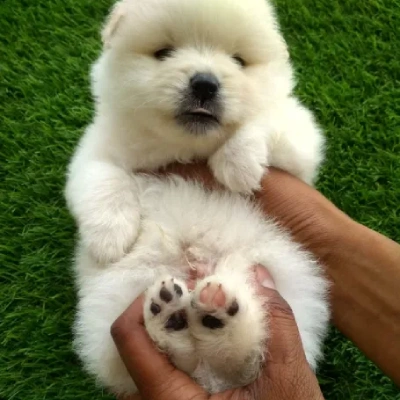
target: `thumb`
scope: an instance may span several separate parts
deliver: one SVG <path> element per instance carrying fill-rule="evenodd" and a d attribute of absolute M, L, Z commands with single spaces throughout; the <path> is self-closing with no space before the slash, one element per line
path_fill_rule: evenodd
<path fill-rule="evenodd" d="M 145 382 L 160 374 L 157 373 L 164 370 L 169 374 L 175 369 L 168 361 L 166 357 L 158 352 L 155 347 L 144 328 L 143 308 L 144 298 L 141 296 L 114 322 L 111 328 L 111 334 L 120 355 L 129 373 L 135 382 Z"/>
<path fill-rule="evenodd" d="M 169 361 L 167 357 L 159 352 L 145 330 L 143 314 L 143 306 L 144 300 L 142 295 L 114 322 L 111 328 L 111 334 L 120 355 L 129 373 L 143 398 L 150 399 L 168 399 L 170 393 L 183 387 L 187 387 L 187 390 L 196 392 L 197 388 L 187 375 L 176 369 Z M 194 396 L 199 393 L 189 393 Z"/>
<path fill-rule="evenodd" d="M 267 342 L 266 361 L 261 377 L 251 389 L 259 394 L 253 398 L 265 398 L 265 393 L 269 399 L 292 399 L 323 400 L 323 396 L 319 387 L 318 382 L 307 361 L 298 328 L 292 310 L 288 304 L 275 289 L 275 285 L 268 271 L 263 266 L 256 266 L 255 271 L 257 283 L 257 290 L 260 296 L 265 299 L 264 306 L 267 312 L 269 337 Z"/>
<path fill-rule="evenodd" d="M 267 349 L 266 360 L 267 366 L 271 367 L 278 364 L 287 366 L 299 362 L 303 363 L 306 359 L 299 332 L 293 312 L 290 306 L 282 297 L 275 288 L 275 284 L 270 274 L 264 267 L 259 265 L 255 269 L 257 284 L 257 291 L 259 295 L 265 299 L 264 306 L 267 309 L 269 337 L 267 344 Z"/>

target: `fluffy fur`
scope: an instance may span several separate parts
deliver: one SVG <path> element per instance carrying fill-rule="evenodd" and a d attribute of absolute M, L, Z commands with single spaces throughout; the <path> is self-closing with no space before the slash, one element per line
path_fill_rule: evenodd
<path fill-rule="evenodd" d="M 76 263 L 79 308 L 76 326 L 77 349 L 87 369 L 116 393 L 134 393 L 135 388 L 120 359 L 110 337 L 109 328 L 118 315 L 146 288 L 145 321 L 150 335 L 162 350 L 166 351 L 178 367 L 190 374 L 211 392 L 248 383 L 257 377 L 268 332 L 266 319 L 250 280 L 251 266 L 258 262 L 268 268 L 276 282 L 277 288 L 293 308 L 309 363 L 315 368 L 328 318 L 325 296 L 326 284 L 315 261 L 272 222 L 266 219 L 243 195 L 256 190 L 268 165 L 282 168 L 312 184 L 322 157 L 323 139 L 311 113 L 293 96 L 292 69 L 285 43 L 279 31 L 272 7 L 264 0 L 122 0 L 115 5 L 103 29 L 104 50 L 92 70 L 93 94 L 96 100 L 96 113 L 92 123 L 87 129 L 70 164 L 66 192 L 68 205 L 79 226 L 80 240 Z M 139 170 L 154 170 L 173 161 L 189 162 L 197 158 L 207 159 L 215 177 L 230 191 L 209 193 L 200 186 L 178 178 L 162 180 L 139 174 Z M 215 96 L 194 94 L 193 77 L 206 74 L 216 81 Z M 193 267 L 207 277 L 198 282 L 194 291 L 189 292 L 184 282 Z"/>

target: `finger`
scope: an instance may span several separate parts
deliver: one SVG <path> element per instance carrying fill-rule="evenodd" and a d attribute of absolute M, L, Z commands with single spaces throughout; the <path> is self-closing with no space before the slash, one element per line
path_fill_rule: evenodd
<path fill-rule="evenodd" d="M 305 360 L 305 356 L 299 332 L 294 315 L 289 305 L 275 289 L 275 284 L 270 274 L 264 267 L 259 265 L 255 267 L 256 278 L 257 282 L 257 291 L 259 295 L 265 298 L 265 306 L 267 310 L 269 337 L 267 344 L 267 364 L 281 364 L 288 365 L 292 363 Z"/>
<path fill-rule="evenodd" d="M 165 355 L 159 353 L 147 333 L 144 327 L 143 310 L 143 297 L 141 296 L 115 321 L 111 328 L 111 334 L 121 357 L 129 372 L 139 389 L 144 386 L 151 387 L 157 384 L 161 380 L 173 373 L 176 370 L 168 360 Z"/>
<path fill-rule="evenodd" d="M 122 359 L 135 383 L 141 395 L 135 400 L 140 400 L 141 397 L 146 399 L 169 400 L 173 398 L 189 400 L 192 399 L 202 399 L 206 398 L 206 394 L 189 376 L 178 370 L 171 364 L 165 355 L 159 353 L 144 327 L 143 306 L 144 300 L 142 295 L 115 321 L 111 328 L 111 334 L 117 347 Z M 136 397 L 130 398 L 128 396 L 128 400 L 132 400 Z"/>

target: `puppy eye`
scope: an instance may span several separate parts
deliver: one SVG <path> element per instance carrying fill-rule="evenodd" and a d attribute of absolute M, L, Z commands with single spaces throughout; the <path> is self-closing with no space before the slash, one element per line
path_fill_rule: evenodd
<path fill-rule="evenodd" d="M 154 53 L 154 57 L 159 60 L 163 60 L 169 57 L 173 54 L 174 50 L 172 47 L 168 47 L 159 50 Z"/>
<path fill-rule="evenodd" d="M 246 65 L 246 63 L 243 58 L 238 55 L 234 55 L 233 58 L 240 66 L 245 67 Z"/>

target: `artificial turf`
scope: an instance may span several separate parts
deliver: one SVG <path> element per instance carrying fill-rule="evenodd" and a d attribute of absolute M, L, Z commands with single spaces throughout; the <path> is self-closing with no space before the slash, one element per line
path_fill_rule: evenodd
<path fill-rule="evenodd" d="M 76 301 L 70 267 L 74 243 L 74 225 L 66 210 L 62 194 L 66 165 L 84 125 L 90 121 L 92 109 L 88 87 L 88 67 L 99 52 L 98 28 L 110 5 L 110 0 L 1 0 L 0 5 L 0 310 L 0 398 L 22 400 L 67 399 L 92 399 L 108 398 L 83 372 L 71 348 L 71 329 Z M 327 134 L 329 144 L 326 163 L 319 182 L 319 189 L 353 218 L 399 241 L 400 237 L 400 12 L 398 0 L 277 0 L 279 14 L 299 77 L 298 94 L 316 113 Z M 340 334 L 333 330 L 326 345 L 326 358 L 318 375 L 327 400 L 400 399 L 399 389 Z"/>

